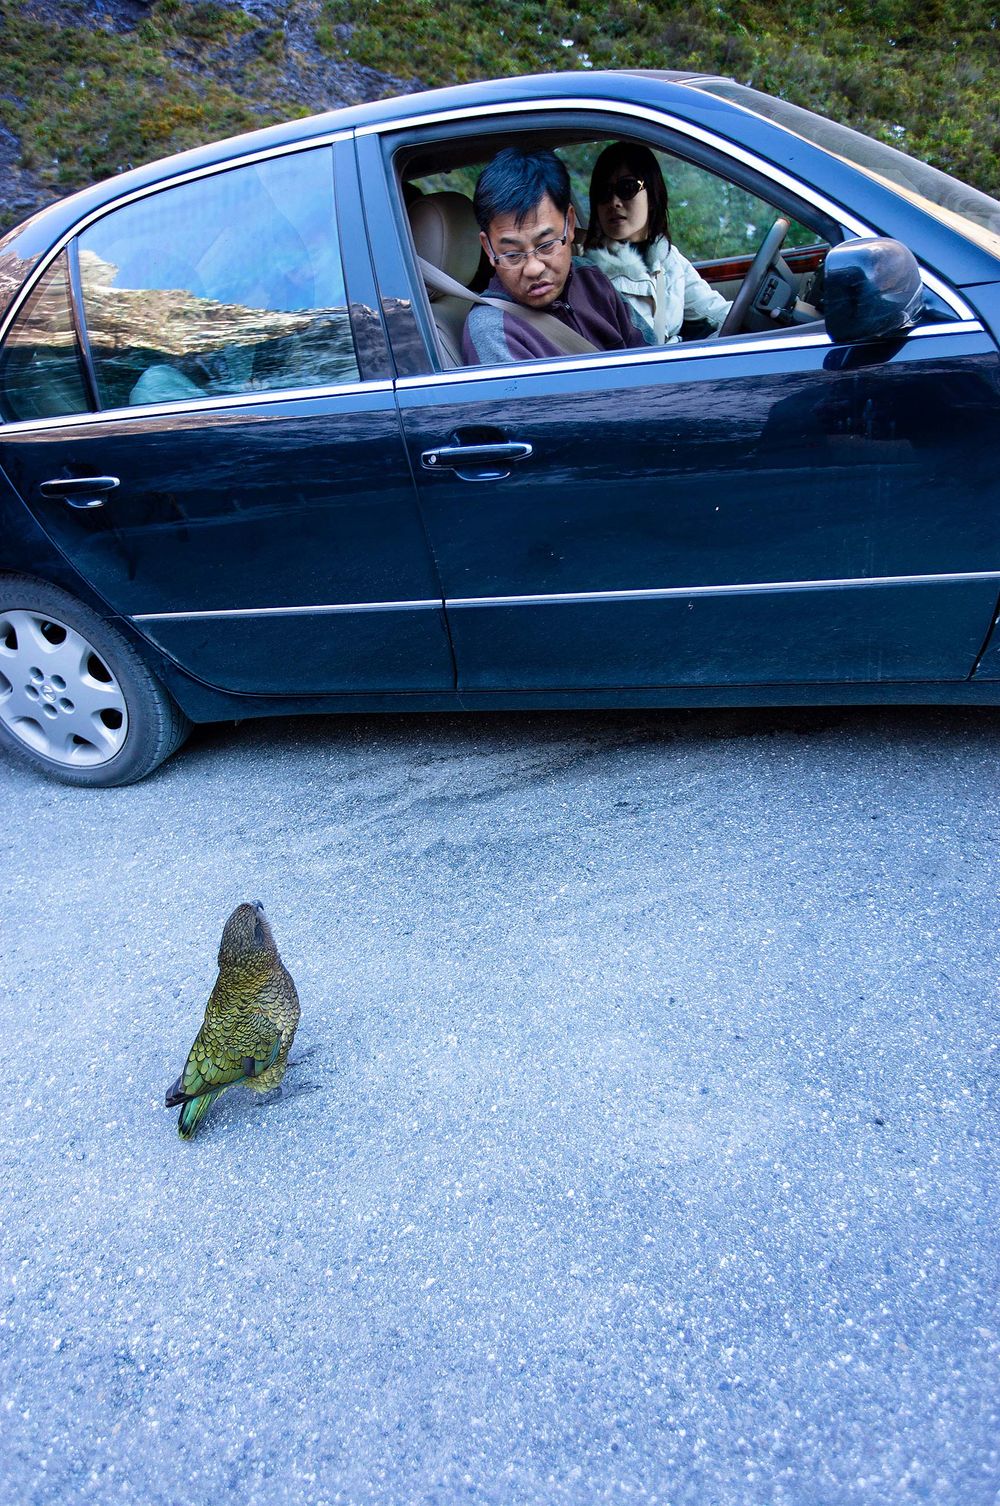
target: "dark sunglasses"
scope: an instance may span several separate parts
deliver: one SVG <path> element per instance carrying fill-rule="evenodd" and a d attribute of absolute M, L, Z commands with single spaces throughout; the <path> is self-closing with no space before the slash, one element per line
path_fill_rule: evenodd
<path fill-rule="evenodd" d="M 607 203 L 616 197 L 622 202 L 630 202 L 645 187 L 644 180 L 632 176 L 626 175 L 606 184 L 599 192 L 596 197 L 596 203 L 601 204 Z"/>

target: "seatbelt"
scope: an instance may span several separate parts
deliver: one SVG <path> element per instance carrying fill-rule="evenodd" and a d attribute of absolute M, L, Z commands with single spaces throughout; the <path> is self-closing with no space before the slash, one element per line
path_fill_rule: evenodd
<path fill-rule="evenodd" d="M 437 292 L 458 297 L 472 304 L 486 305 L 514 315 L 535 328 L 563 352 L 570 355 L 598 353 L 600 348 L 552 315 L 517 303 L 478 295 L 423 258 L 417 257 L 418 263 L 427 286 Z"/>

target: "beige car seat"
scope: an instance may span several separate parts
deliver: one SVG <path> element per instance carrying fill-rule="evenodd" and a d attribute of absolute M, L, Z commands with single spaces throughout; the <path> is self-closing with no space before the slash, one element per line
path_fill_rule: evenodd
<path fill-rule="evenodd" d="M 417 199 L 407 208 L 416 251 L 419 256 L 467 287 L 476 275 L 480 263 L 481 243 L 471 200 L 459 192 L 440 191 Z M 472 304 L 457 296 L 428 289 L 444 362 L 448 366 L 463 366 L 461 346 L 464 325 Z"/>

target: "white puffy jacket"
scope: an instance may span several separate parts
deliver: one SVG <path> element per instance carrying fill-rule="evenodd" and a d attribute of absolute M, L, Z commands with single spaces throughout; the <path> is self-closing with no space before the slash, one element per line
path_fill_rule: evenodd
<path fill-rule="evenodd" d="M 717 330 L 731 305 L 703 279 L 691 263 L 662 236 L 647 246 L 644 254 L 630 242 L 607 242 L 604 246 L 587 249 L 584 257 L 603 271 L 623 297 L 653 329 L 658 343 L 676 343 L 680 338 L 681 325 L 686 321 L 704 320 Z"/>

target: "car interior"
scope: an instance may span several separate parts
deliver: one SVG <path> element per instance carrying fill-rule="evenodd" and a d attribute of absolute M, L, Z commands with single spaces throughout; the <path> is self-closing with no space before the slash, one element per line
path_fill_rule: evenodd
<path fill-rule="evenodd" d="M 816 212 L 809 224 L 721 175 L 659 148 L 654 148 L 668 186 L 672 241 L 710 285 L 732 302 L 743 292 L 738 328 L 725 328 L 726 335 L 757 334 L 811 324 L 822 329 L 822 267 L 828 249 L 840 236 L 840 230 Z M 426 289 L 442 368 L 460 367 L 462 331 L 472 303 L 469 296 L 484 293 L 493 271 L 480 243 L 472 200 L 478 175 L 500 148 L 514 144 L 530 149 L 552 147 L 567 165 L 578 226 L 574 254 L 582 254 L 589 217 L 589 184 L 594 162 L 613 140 L 643 139 L 623 132 L 613 137 L 582 130 L 557 133 L 522 132 L 431 143 L 397 156 L 396 167 L 400 199 Z M 681 329 L 681 340 L 712 339 L 701 327 Z M 764 266 L 754 265 L 757 252 L 769 241 Z M 754 287 L 745 287 L 752 267 Z"/>

